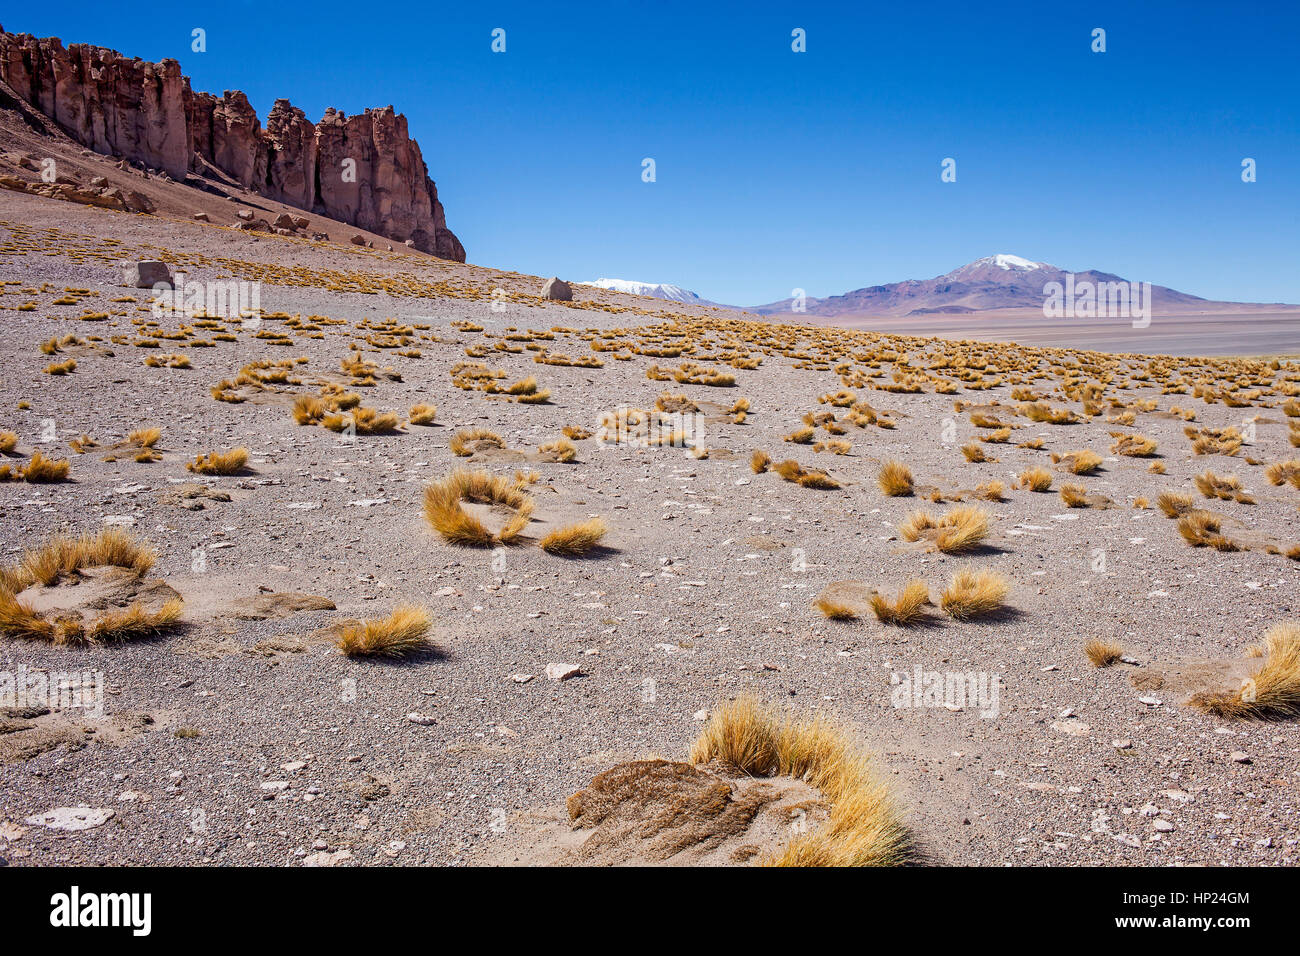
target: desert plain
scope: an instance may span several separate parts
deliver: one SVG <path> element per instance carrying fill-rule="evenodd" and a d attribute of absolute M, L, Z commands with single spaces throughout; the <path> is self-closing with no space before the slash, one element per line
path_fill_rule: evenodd
<path fill-rule="evenodd" d="M 1279 337 L 1250 341 L 1245 359 L 1207 341 L 1200 353 L 1129 328 L 995 344 L 961 328 L 837 328 L 685 306 L 575 286 L 571 303 L 541 298 L 543 279 L 393 251 L 1 193 L 0 198 L 0 431 L 14 435 L 0 492 L 0 563 L 16 568 L 55 537 L 124 532 L 155 555 L 138 582 L 101 567 L 73 568 L 42 583 L 13 577 L 17 599 L 46 622 L 180 600 L 179 615 L 130 640 L 0 638 L 0 673 L 101 674 L 104 709 L 12 707 L 0 719 L 0 858 L 12 865 L 101 864 L 412 865 L 616 862 L 736 864 L 767 861 L 828 822 L 835 800 L 788 773 L 736 820 L 637 842 L 626 806 L 596 847 L 578 825 L 598 775 L 640 760 L 678 769 L 717 715 L 737 700 L 830 728 L 864 755 L 901 838 L 888 861 L 935 865 L 1288 865 L 1297 862 L 1300 735 L 1286 712 L 1242 697 L 1248 683 L 1295 648 L 1300 582 L 1300 382 L 1293 323 Z M 154 314 L 152 290 L 124 286 L 123 264 L 158 259 L 192 283 L 259 282 L 257 315 Z M 426 512 L 428 491 L 459 468 L 495 475 L 527 508 L 461 500 L 486 538 L 450 541 Z M 345 653 L 343 637 L 402 608 L 428 616 L 416 650 L 401 657 Z M 935 672 L 996 680 L 996 701 L 900 694 L 902 682 Z M 552 532 L 598 520 L 605 532 L 566 555 L 539 546 Z M 943 597 L 962 574 L 983 575 L 995 593 L 986 608 Z M 201 455 L 247 452 L 229 475 L 189 469 Z M 762 780 L 735 772 L 728 801 L 739 806 Z M 56 464 L 52 481 L 23 480 L 35 455 Z M 890 619 L 911 581 L 927 595 Z"/>

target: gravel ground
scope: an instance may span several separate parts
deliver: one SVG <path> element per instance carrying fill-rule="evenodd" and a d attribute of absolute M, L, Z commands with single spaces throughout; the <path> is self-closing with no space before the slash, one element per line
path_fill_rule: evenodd
<path fill-rule="evenodd" d="M 127 522 L 159 551 L 155 572 L 187 598 L 189 626 L 159 640 L 85 650 L 0 642 L 0 670 L 102 671 L 108 716 L 137 721 L 114 735 L 74 712 L 53 716 L 85 736 L 0 766 L 0 858 L 11 864 L 463 864 L 490 860 L 517 814 L 558 803 L 612 763 L 649 754 L 682 756 L 700 729 L 700 713 L 744 691 L 804 715 L 827 713 L 854 729 L 898 792 L 925 860 L 942 864 L 1295 864 L 1299 738 L 1294 723 L 1225 723 L 1184 706 L 1186 673 L 1236 663 L 1272 624 L 1296 615 L 1298 564 L 1263 548 L 1300 542 L 1297 491 L 1270 486 L 1246 455 L 1268 463 L 1294 456 L 1280 408 L 1232 408 L 1146 387 L 1119 393 L 1197 409 L 1199 425 L 1230 426 L 1258 413 L 1253 444 L 1239 457 L 1193 456 L 1180 418 L 1140 413 L 1134 430 L 1158 440 L 1168 475 L 1150 475 L 1145 459 L 1112 457 L 1104 418 L 1066 427 L 1019 422 L 1014 441 L 1043 436 L 1045 450 L 987 445 L 997 463 L 968 464 L 959 450 L 976 432 L 953 400 L 1010 402 L 1008 386 L 953 395 L 855 391 L 899 422 L 895 429 L 848 429 L 853 452 L 840 457 L 781 442 L 840 378 L 776 354 L 723 389 L 648 380 L 646 368 L 681 361 L 638 356 L 591 369 L 534 364 L 531 353 L 493 352 L 481 361 L 552 390 L 550 405 L 517 405 L 453 387 L 448 373 L 471 346 L 508 328 L 624 328 L 666 321 L 674 308 L 602 292 L 594 309 L 524 303 L 539 280 L 403 255 L 382 255 L 6 195 L 0 211 L 0 243 L 16 229 L 40 248 L 0 252 L 4 333 L 0 428 L 20 435 L 18 450 L 71 458 L 71 481 L 55 484 L 0 483 L 0 542 L 6 562 L 53 533 Z M 146 368 L 147 348 L 71 349 L 76 372 L 51 377 L 38 345 L 52 336 L 131 334 L 132 304 L 113 326 L 74 319 L 122 294 L 114 258 L 208 256 L 191 280 L 228 275 L 241 262 L 369 272 L 457 284 L 448 297 L 385 296 L 265 283 L 262 308 L 347 321 L 278 349 L 246 332 L 211 349 L 164 341 L 157 351 L 185 353 L 192 369 Z M 445 545 L 421 518 L 422 487 L 460 462 L 447 447 L 457 427 L 490 426 L 527 457 L 488 460 L 494 470 L 536 469 L 539 517 L 551 522 L 602 515 L 611 527 L 600 554 L 573 561 L 527 546 L 496 554 Z M 323 428 L 295 426 L 287 405 L 309 385 L 235 405 L 212 400 L 208 388 L 254 359 L 309 357 L 302 378 L 337 370 L 363 318 L 430 324 L 420 359 L 362 351 L 402 376 L 363 390 L 365 405 L 402 414 L 417 401 L 438 405 L 437 425 L 345 443 Z M 856 580 L 892 593 L 917 576 L 937 595 L 957 566 L 995 567 L 1012 581 L 1009 615 L 962 625 L 938 613 L 918 629 L 828 620 L 810 605 L 826 584 Z M 711 455 L 580 441 L 577 463 L 539 463 L 536 446 L 623 403 L 648 408 L 666 390 L 724 409 L 742 395 L 754 403 L 743 425 L 710 414 L 703 443 Z M 955 559 L 900 540 L 896 524 L 924 501 L 884 497 L 874 481 L 881 461 L 904 460 L 922 484 L 953 491 L 998 478 L 1009 486 L 983 551 Z M 1204 468 L 1239 477 L 1258 503 L 1214 502 L 1229 535 L 1252 545 L 1237 554 L 1189 548 L 1161 512 L 1131 506 L 1168 488 L 1186 490 Z M 343 658 L 321 631 L 342 618 L 376 616 L 409 601 L 428 607 L 441 653 L 400 664 Z M 916 670 L 999 675 L 999 709 L 893 706 L 891 677 Z M 1107 458 L 1100 473 L 1077 479 L 1116 507 L 1067 510 L 1058 496 L 1009 488 L 1016 472 L 1078 447 Z M 240 621 L 228 606 L 263 590 L 325 595 L 338 609 Z M 66 444 L 84 432 L 106 447 L 144 424 L 162 427 L 161 462 L 106 461 L 103 447 L 78 456 Z M 843 487 L 820 492 L 750 471 L 750 451 L 829 469 Z M 248 474 L 222 478 L 192 476 L 183 467 L 196 453 L 241 446 L 252 452 Z M 25 822 L 32 814 L 79 805 L 115 811 L 103 826 L 71 832 Z M 1080 651 L 1088 637 L 1114 638 L 1135 663 L 1096 670 Z M 195 482 L 230 497 L 190 511 L 175 492 Z M 549 662 L 580 664 L 583 676 L 556 682 L 542 675 Z M 75 307 L 52 304 L 68 285 L 98 292 Z M 914 364 L 949 347 L 908 341 Z M 573 356 L 590 351 L 580 338 L 543 343 Z M 515 294 L 498 314 L 486 293 L 497 285 Z M 484 333 L 453 329 L 459 319 L 485 326 Z"/>

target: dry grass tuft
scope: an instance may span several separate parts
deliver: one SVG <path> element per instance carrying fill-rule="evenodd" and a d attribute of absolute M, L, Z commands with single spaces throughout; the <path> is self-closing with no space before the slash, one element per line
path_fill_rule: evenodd
<path fill-rule="evenodd" d="M 408 416 L 410 424 L 423 426 L 433 424 L 436 418 L 437 410 L 435 406 L 423 403 L 419 403 L 412 406 L 409 411 Z"/>
<path fill-rule="evenodd" d="M 1265 471 L 1266 478 L 1273 486 L 1280 486 L 1288 483 L 1300 489 L 1300 460 L 1293 459 L 1282 462 L 1275 463 L 1268 466 Z"/>
<path fill-rule="evenodd" d="M 1161 511 L 1169 518 L 1181 517 L 1193 509 L 1193 499 L 1191 495 L 1179 492 L 1165 491 L 1159 495 L 1156 502 Z"/>
<path fill-rule="evenodd" d="M 752 453 L 750 461 L 751 469 L 755 474 L 761 474 L 766 472 L 769 468 L 772 460 L 770 456 L 766 451 L 760 450 L 756 450 Z"/>
<path fill-rule="evenodd" d="M 691 749 L 690 762 L 701 765 L 715 760 L 735 772 L 753 776 L 783 775 L 804 780 L 821 791 L 831 804 L 830 819 L 821 828 L 795 838 L 779 857 L 764 862 L 778 866 L 866 866 L 902 864 L 909 857 L 909 841 L 897 807 L 887 788 L 876 778 L 869 758 L 840 731 L 821 718 L 806 723 L 776 716 L 747 696 L 719 707 Z"/>
<path fill-rule="evenodd" d="M 486 448 L 504 449 L 506 445 L 504 439 L 498 434 L 482 427 L 461 430 L 455 433 L 449 443 L 450 450 L 457 456 L 466 457 Z"/>
<path fill-rule="evenodd" d="M 388 618 L 371 619 L 346 625 L 341 628 L 335 645 L 348 657 L 366 656 L 400 658 L 429 649 L 432 645 L 428 637 L 431 621 L 426 610 L 418 606 L 404 605 L 396 608 Z"/>
<path fill-rule="evenodd" d="M 1111 452 L 1123 456 L 1140 457 L 1149 457 L 1155 454 L 1157 447 L 1157 442 L 1149 437 L 1137 434 L 1123 434 L 1116 436 L 1117 440 L 1111 446 Z"/>
<path fill-rule="evenodd" d="M 1062 455 L 1051 455 L 1053 463 L 1059 464 L 1074 474 L 1079 475 L 1091 474 L 1099 468 L 1103 460 L 1101 456 L 1087 449 L 1081 449 Z"/>
<path fill-rule="evenodd" d="M 570 463 L 576 461 L 577 451 L 576 445 L 566 437 L 561 438 L 539 445 L 539 452 L 549 460 L 564 463 Z"/>
<path fill-rule="evenodd" d="M 350 430 L 359 435 L 393 434 L 399 430 L 400 423 L 398 415 L 392 412 L 379 412 L 372 408 L 358 406 L 350 410 L 327 415 L 320 421 L 320 425 L 328 430 L 339 433 Z"/>
<path fill-rule="evenodd" d="M 1034 492 L 1046 492 L 1050 490 L 1053 480 L 1051 472 L 1044 468 L 1036 466 L 1027 469 L 1018 476 L 1019 486 L 1027 488 Z"/>
<path fill-rule="evenodd" d="M 1004 486 L 1002 482 L 996 480 L 978 485 L 975 492 L 977 496 L 985 500 L 999 502 L 1006 500 L 1004 493 Z"/>
<path fill-rule="evenodd" d="M 604 518 L 596 517 L 586 521 L 566 526 L 550 532 L 541 539 L 539 546 L 549 553 L 566 557 L 575 557 L 585 555 L 595 548 L 608 530 Z"/>
<path fill-rule="evenodd" d="M 1093 665 L 1099 668 L 1108 667 L 1120 661 L 1123 655 L 1122 647 L 1118 643 L 1096 639 L 1091 639 L 1084 644 L 1083 649 L 1085 654 Z"/>
<path fill-rule="evenodd" d="M 1076 484 L 1064 484 L 1059 490 L 1060 497 L 1068 508 L 1084 508 L 1088 506 L 1087 491 L 1084 486 Z"/>
<path fill-rule="evenodd" d="M 521 484 L 487 472 L 458 469 L 440 481 L 428 485 L 425 490 L 424 511 L 427 522 L 450 543 L 464 546 L 493 547 L 517 542 L 528 524 L 535 506 L 532 497 L 522 490 Z M 465 510 L 462 504 L 466 501 L 505 508 L 510 514 L 500 530 L 494 533 L 476 517 Z"/>
<path fill-rule="evenodd" d="M 53 483 L 65 480 L 70 472 L 70 463 L 67 459 L 55 460 L 46 457 L 38 450 L 33 452 L 26 464 L 13 467 L 7 464 L 0 466 L 0 481 L 11 480 L 24 480 L 30 483 Z"/>
<path fill-rule="evenodd" d="M 948 587 L 941 595 L 941 608 L 956 620 L 964 620 L 992 614 L 1000 610 L 1009 591 L 1009 585 L 1005 577 L 995 571 L 984 569 L 977 571 L 970 569 L 961 569 L 955 573 Z"/>
<path fill-rule="evenodd" d="M 248 450 L 242 447 L 223 452 L 212 452 L 205 454 L 199 454 L 193 462 L 187 463 L 186 467 L 188 471 L 200 474 L 219 475 L 223 476 L 237 474 L 247 463 L 249 456 Z"/>
<path fill-rule="evenodd" d="M 1178 521 L 1178 530 L 1187 543 L 1192 547 L 1211 547 L 1220 552 L 1232 552 L 1239 551 L 1240 547 L 1221 533 L 1221 521 L 1217 516 L 1205 511 L 1193 509 L 1184 514 Z"/>
<path fill-rule="evenodd" d="M 891 602 L 881 593 L 872 594 L 871 607 L 878 620 L 885 624 L 908 625 L 924 620 L 926 607 L 931 604 L 928 587 L 923 580 L 915 579 L 907 583 L 900 592 L 896 600 Z"/>
<path fill-rule="evenodd" d="M 18 443 L 19 437 L 16 433 L 7 431 L 0 431 L 0 454 L 7 454 L 13 452 Z"/>
<path fill-rule="evenodd" d="M 1244 719 L 1283 719 L 1300 715 L 1300 622 L 1286 621 L 1277 625 L 1266 634 L 1263 647 L 1257 649 L 1266 659 L 1262 667 L 1236 691 L 1215 693 L 1203 692 L 1193 695 L 1189 703 L 1215 716 Z"/>
<path fill-rule="evenodd" d="M 821 611 L 827 619 L 844 621 L 855 620 L 860 616 L 858 610 L 850 605 L 821 596 L 814 603 L 814 607 Z"/>
<path fill-rule="evenodd" d="M 878 483 L 884 495 L 897 497 L 913 495 L 914 486 L 912 473 L 908 467 L 897 461 L 889 461 L 883 465 L 878 476 Z"/>

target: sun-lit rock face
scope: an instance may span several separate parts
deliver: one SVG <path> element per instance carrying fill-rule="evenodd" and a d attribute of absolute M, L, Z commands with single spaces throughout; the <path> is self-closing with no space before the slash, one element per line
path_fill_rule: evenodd
<path fill-rule="evenodd" d="M 272 199 L 361 227 L 450 260 L 465 261 L 465 249 L 446 225 L 445 214 L 417 143 L 409 137 L 406 118 L 388 106 L 349 117 L 330 108 L 316 125 L 286 100 L 277 100 L 264 127 L 242 91 L 225 91 L 221 96 L 193 91 L 174 58 L 151 63 L 88 44 L 63 45 L 61 39 L 0 32 L 0 77 L 16 95 L 58 123 L 69 135 L 90 149 L 159 170 L 182 183 L 190 172 L 213 174 Z"/>

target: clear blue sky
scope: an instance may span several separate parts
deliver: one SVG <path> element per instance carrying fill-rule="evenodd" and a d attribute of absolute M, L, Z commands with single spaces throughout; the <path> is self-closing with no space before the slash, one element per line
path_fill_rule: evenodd
<path fill-rule="evenodd" d="M 1300 303 L 1300 3 L 1071 2 L 783 4 L 607 3 L 586 5 L 317 2 L 313 4 L 250 2 L 160 4 L 137 16 L 108 3 L 72 2 L 12 5 L 1 21 L 7 30 L 96 43 L 150 59 L 175 56 L 200 90 L 243 89 L 264 119 L 275 98 L 286 97 L 316 120 L 330 104 L 350 113 L 390 102 L 407 115 L 455 230 L 475 263 L 578 280 L 605 276 L 677 283 L 717 301 L 745 305 L 785 298 L 795 286 L 819 296 L 906 278 L 929 278 L 982 255 L 1007 252 L 1073 269 L 1097 268 L 1212 298 Z M 207 53 L 190 52 L 191 28 L 207 29 Z M 1092 28 L 1107 29 L 1107 53 L 1090 52 Z M 940 183 L 940 162 L 957 159 L 957 183 Z M 1241 183 L 1242 158 L 1258 161 L 1258 182 Z M 791 29 L 807 30 L 807 53 L 791 52 Z M 491 53 L 491 30 L 506 29 L 507 53 Z M 641 182 L 644 157 L 657 161 L 657 183 Z"/>

